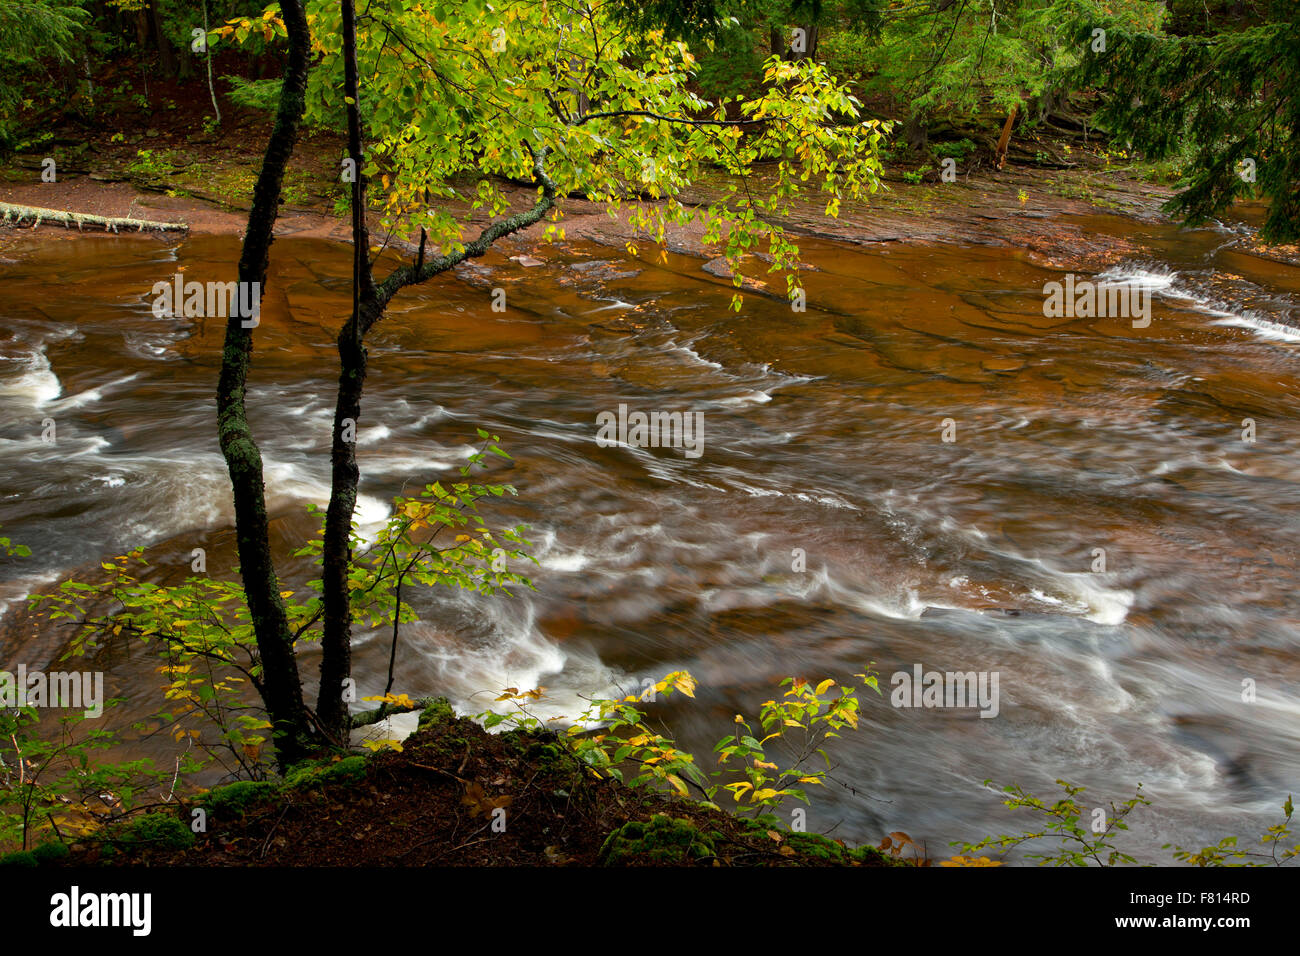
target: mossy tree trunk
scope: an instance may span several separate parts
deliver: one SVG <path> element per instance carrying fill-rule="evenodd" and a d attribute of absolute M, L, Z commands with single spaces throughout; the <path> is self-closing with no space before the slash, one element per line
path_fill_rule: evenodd
<path fill-rule="evenodd" d="M 291 632 L 271 552 L 261 454 L 248 423 L 245 403 L 247 378 L 252 355 L 252 318 L 234 309 L 227 325 L 217 397 L 219 441 L 232 483 L 240 570 L 263 671 L 262 696 L 271 722 L 279 764 L 284 767 L 304 757 L 312 748 L 312 726 L 303 698 Z M 265 285 L 284 174 L 296 142 L 304 112 L 308 67 L 309 32 L 302 0 L 282 0 L 282 12 L 288 35 L 288 54 L 279 107 L 255 188 L 238 269 L 239 282 Z"/>
<path fill-rule="evenodd" d="M 337 337 L 340 371 L 331 449 L 331 489 L 323 540 L 322 649 L 317 715 L 325 732 L 341 739 L 347 729 L 347 709 L 343 685 L 350 675 L 351 623 L 349 572 L 351 565 L 350 534 L 359 481 L 355 438 L 366 371 L 366 353 L 363 343 L 362 308 L 375 317 L 375 291 L 369 261 L 369 235 L 366 221 L 367 199 L 359 101 L 355 12 L 353 0 L 341 0 L 345 97 L 352 99 L 347 111 L 349 155 L 354 173 L 351 200 L 353 243 L 353 298 L 351 316 Z"/>

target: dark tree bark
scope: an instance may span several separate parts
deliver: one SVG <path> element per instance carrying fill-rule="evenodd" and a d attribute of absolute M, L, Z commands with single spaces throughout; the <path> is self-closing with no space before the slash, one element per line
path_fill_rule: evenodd
<path fill-rule="evenodd" d="M 271 552 L 261 456 L 247 420 L 245 394 L 252 349 L 252 331 L 235 308 L 227 325 L 217 397 L 219 441 L 232 482 L 240 569 L 263 672 L 262 696 L 271 722 L 278 761 L 283 768 L 307 755 L 312 746 L 311 724 L 303 700 L 294 646 Z M 239 281 L 264 287 L 284 174 L 295 145 L 304 111 L 308 66 L 309 33 L 302 0 L 283 0 L 281 8 L 288 35 L 288 55 L 278 112 L 255 187 L 238 270 Z"/>
<path fill-rule="evenodd" d="M 351 316 L 337 337 L 340 371 L 331 449 L 332 482 L 323 540 L 322 650 L 317 716 L 325 732 L 341 740 L 346 730 L 348 714 L 343 689 L 350 672 L 351 614 L 348 578 L 351 561 L 350 534 L 359 481 L 355 437 L 366 370 L 366 355 L 362 339 L 362 308 L 374 313 L 375 293 L 369 262 L 366 186 L 359 103 L 354 0 L 341 0 L 345 94 L 352 101 L 347 110 L 349 155 L 355 167 L 352 187 L 353 299 Z"/>
<path fill-rule="evenodd" d="M 461 252 L 425 262 L 423 241 L 415 264 L 395 269 L 376 287 L 369 259 L 369 236 L 366 220 L 366 181 L 362 171 L 364 160 L 356 52 L 355 13 L 353 0 L 342 0 L 344 74 L 347 103 L 349 152 L 356 172 L 352 193 L 353 267 L 353 309 L 337 340 L 340 370 L 331 448 L 331 494 L 326 517 L 322 554 L 322 639 L 321 684 L 315 711 L 323 732 L 340 741 L 347 734 L 351 719 L 341 690 L 350 674 L 352 618 L 349 583 L 351 563 L 350 533 L 360 478 L 355 441 L 367 368 L 364 336 L 382 317 L 393 296 L 404 287 L 425 281 L 464 261 L 481 256 L 501 237 L 537 223 L 555 204 L 557 190 L 544 170 L 545 150 L 534 151 L 533 179 L 542 194 L 531 209 L 490 225 Z"/>
<path fill-rule="evenodd" d="M 176 75 L 177 69 L 176 59 L 172 46 L 165 33 L 156 1 L 149 4 L 149 10 L 157 47 L 160 55 L 160 65 L 165 75 L 169 77 Z"/>

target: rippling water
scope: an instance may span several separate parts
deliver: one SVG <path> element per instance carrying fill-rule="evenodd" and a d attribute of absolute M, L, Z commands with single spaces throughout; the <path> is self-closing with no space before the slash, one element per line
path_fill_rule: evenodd
<path fill-rule="evenodd" d="M 529 269 L 500 255 L 402 296 L 372 337 L 370 378 L 360 431 L 363 530 L 383 522 L 392 495 L 457 475 L 478 425 L 499 433 L 515 461 L 494 471 L 521 491 L 497 516 L 533 525 L 539 594 L 490 600 L 445 594 L 423 601 L 400 652 L 398 691 L 449 695 L 463 710 L 482 711 L 502 686 L 547 686 L 553 713 L 576 714 L 581 699 L 685 667 L 702 682 L 697 700 L 659 708 L 664 720 L 703 761 L 736 712 L 754 713 L 784 675 L 846 678 L 874 660 L 887 695 L 866 702 L 862 730 L 834 746 L 835 776 L 860 792 L 831 787 L 808 811 L 808 826 L 859 842 L 902 828 L 940 854 L 946 841 L 1024 829 L 981 782 L 1020 783 L 1046 797 L 1058 776 L 1086 786 L 1096 805 L 1124 799 L 1140 781 L 1156 805 L 1141 812 L 1127 841 L 1149 860 L 1169 860 L 1158 845 L 1257 835 L 1300 779 L 1300 658 L 1297 654 L 1300 419 L 1296 399 L 1300 336 L 1286 324 L 1300 289 L 1298 271 L 1239 253 L 1223 229 L 1180 232 L 1097 216 L 1088 227 L 1122 234 L 1144 250 L 1103 276 L 1153 293 L 1153 323 L 1135 330 L 1126 319 L 1044 318 L 1043 284 L 1063 277 L 1012 250 L 947 246 L 860 248 L 808 241 L 807 312 L 752 294 L 740 316 L 727 310 L 731 289 L 684 256 L 635 259 L 599 246 L 530 250 L 545 263 Z M 151 287 L 179 271 L 198 280 L 231 278 L 237 240 L 198 236 L 175 248 L 150 239 L 98 238 L 32 246 L 0 276 L 0 526 L 35 555 L 0 565 L 0 604 L 139 543 L 179 576 L 195 546 L 209 548 L 209 573 L 226 574 L 233 560 L 229 490 L 213 427 L 221 322 L 153 317 Z M 282 544 L 314 531 L 301 506 L 326 498 L 336 330 L 349 303 L 347 249 L 288 238 L 275 244 L 249 398 Z M 923 669 L 999 673 L 1000 711 L 891 708 L 889 676 Z M 597 446 L 595 416 L 622 404 L 633 410 L 703 412 L 704 451 Z M 148 712 L 158 679 L 141 653 L 112 656 L 109 688 L 132 699 L 115 721 Z M 13 608 L 0 661 L 40 666 L 57 650 L 58 638 L 21 620 Z M 381 692 L 389 653 L 385 636 L 359 633 L 353 666 L 363 694 Z M 491 312 L 491 289 L 506 289 L 507 312 Z M 171 744 L 155 739 L 135 746 L 162 757 Z M 286 563 L 289 581 L 300 583 L 310 569 Z M 1245 418 L 1254 419 L 1257 442 L 1241 441 Z M 1256 702 L 1242 702 L 1244 679 L 1257 685 Z M 45 420 L 54 420 L 57 443 L 42 441 Z"/>

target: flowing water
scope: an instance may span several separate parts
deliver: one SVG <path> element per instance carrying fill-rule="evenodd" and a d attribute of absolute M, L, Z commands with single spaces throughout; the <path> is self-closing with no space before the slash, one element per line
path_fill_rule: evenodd
<path fill-rule="evenodd" d="M 1227 229 L 1184 232 L 1097 216 L 1087 227 L 1124 236 L 1144 251 L 1111 269 L 1108 278 L 1153 293 L 1153 322 L 1142 330 L 1123 319 L 1044 318 L 1044 283 L 1063 278 L 1014 250 L 951 246 L 866 248 L 807 241 L 807 311 L 751 294 L 739 316 L 727 310 L 732 289 L 683 256 L 634 258 L 592 245 L 532 251 L 546 261 L 529 269 L 500 255 L 402 295 L 372 337 L 370 377 L 359 431 L 362 531 L 382 523 L 393 495 L 457 477 L 479 426 L 498 432 L 515 461 L 492 469 L 521 492 L 491 515 L 532 525 L 538 593 L 491 599 L 448 592 L 418 601 L 421 621 L 404 629 L 396 691 L 448 695 L 463 711 L 483 711 L 503 686 L 547 686 L 549 714 L 576 715 L 583 695 L 639 690 L 644 679 L 687 668 L 701 682 L 697 697 L 656 711 L 703 762 L 736 713 L 754 713 L 785 675 L 846 679 L 874 660 L 885 696 L 865 699 L 861 730 L 832 747 L 837 785 L 815 796 L 807 826 L 859 842 L 902 828 L 942 857 L 948 841 L 1027 828 L 981 782 L 1018 783 L 1048 797 L 1058 776 L 1088 787 L 1088 806 L 1125 799 L 1139 782 L 1152 800 L 1124 840 L 1146 859 L 1169 861 L 1159 844 L 1257 835 L 1300 781 L 1300 660 L 1295 540 L 1300 533 L 1300 336 L 1285 324 L 1300 292 L 1300 271 L 1239 253 Z M 0 565 L 0 603 L 140 544 L 179 577 L 196 546 L 208 549 L 208 572 L 228 575 L 233 559 L 229 487 L 215 437 L 213 401 L 223 322 L 153 316 L 151 287 L 161 279 L 230 279 L 238 250 L 235 238 L 194 237 L 178 247 L 126 237 L 37 244 L 0 272 L 0 526 L 35 554 Z M 288 237 L 274 246 L 249 398 L 282 546 L 315 531 L 303 505 L 326 499 L 336 331 L 349 301 L 347 248 Z M 986 720 L 977 709 L 891 707 L 891 675 L 922 670 L 998 673 L 998 714 Z M 623 404 L 633 411 L 702 412 L 704 449 L 600 447 L 595 416 Z M 128 698 L 117 725 L 155 705 L 159 678 L 139 651 L 108 656 L 109 689 Z M 2 638 L 0 666 L 47 664 L 59 641 L 23 621 Z M 360 631 L 353 660 L 361 694 L 383 691 L 388 636 Z M 134 746 L 169 761 L 171 742 L 157 737 Z M 285 562 L 290 587 L 300 586 L 310 569 Z M 507 311 L 491 311 L 492 288 L 506 290 Z M 1243 442 L 1243 419 L 1254 419 L 1256 442 Z"/>

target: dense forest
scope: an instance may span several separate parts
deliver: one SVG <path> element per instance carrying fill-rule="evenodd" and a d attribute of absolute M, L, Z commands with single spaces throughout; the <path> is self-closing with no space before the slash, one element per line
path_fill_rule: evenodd
<path fill-rule="evenodd" d="M 1291 827 L 1295 692 L 1293 352 L 1300 180 L 1300 6 L 1291 0 L 235 0 L 0 0 L 0 248 L 9 336 L 0 349 L 5 496 L 0 521 L 0 864 L 17 867 L 341 865 L 1066 866 L 1279 866 L 1300 855 Z M 975 801 L 997 805 L 1013 835 L 989 836 Z"/>

